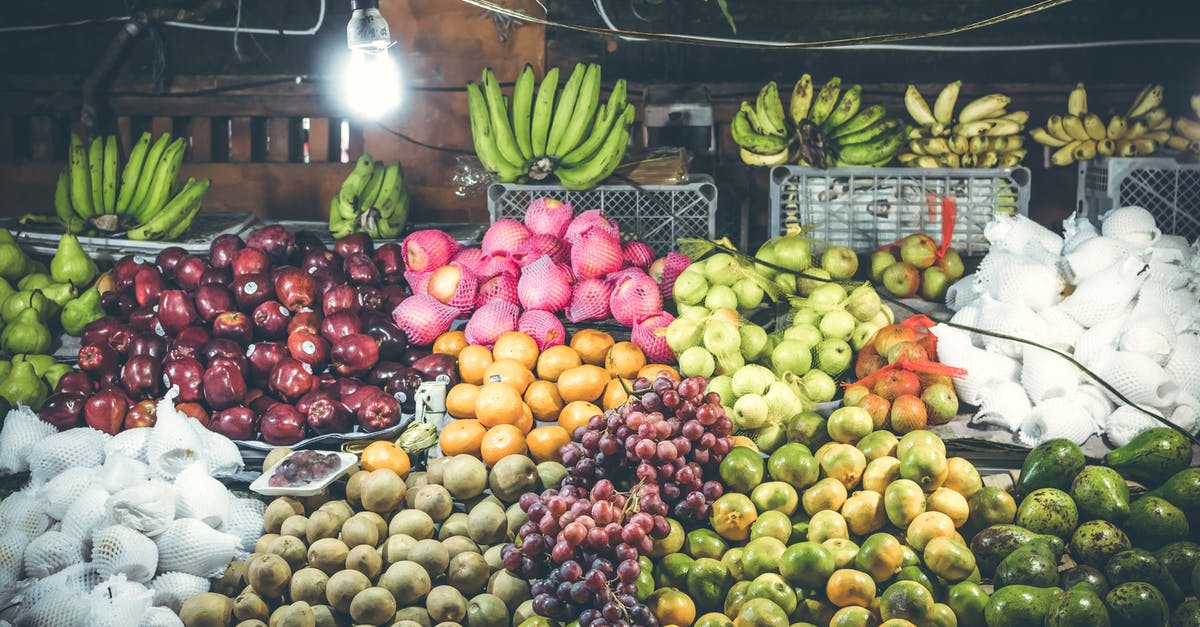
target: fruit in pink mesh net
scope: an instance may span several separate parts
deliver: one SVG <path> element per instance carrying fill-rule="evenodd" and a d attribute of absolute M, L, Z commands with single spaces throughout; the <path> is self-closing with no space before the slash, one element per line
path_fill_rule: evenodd
<path fill-rule="evenodd" d="M 502 219 L 492 224 L 484 234 L 481 247 L 484 254 L 505 253 L 511 254 L 518 250 L 528 237 L 530 233 L 527 227 L 518 221 L 511 219 Z"/>
<path fill-rule="evenodd" d="M 549 198 L 543 197 L 532 200 L 525 214 L 525 224 L 532 233 L 550 235 L 560 238 L 564 236 L 572 219 L 574 210 L 572 204 Z"/>
<path fill-rule="evenodd" d="M 459 314 L 459 310 L 442 303 L 429 294 L 418 294 L 406 299 L 397 306 L 392 315 L 396 325 L 405 332 L 411 345 L 429 345 L 440 335 L 449 329 L 453 321 Z"/>
<path fill-rule="evenodd" d="M 648 245 L 642 242 L 634 241 L 625 243 L 622 247 L 623 261 L 626 266 L 633 266 L 643 269 L 647 269 L 654 260 L 654 252 Z"/>
<path fill-rule="evenodd" d="M 631 328 L 636 321 L 652 314 L 662 311 L 662 301 L 658 286 L 645 272 L 636 268 L 628 268 L 608 278 L 613 284 L 610 300 L 610 310 L 617 321 Z"/>
<path fill-rule="evenodd" d="M 404 275 L 405 280 L 413 294 L 427 294 L 429 282 L 433 271 L 420 272 L 406 271 Z"/>
<path fill-rule="evenodd" d="M 559 311 L 566 307 L 571 297 L 571 278 L 567 269 L 554 262 L 549 256 L 544 255 L 537 260 L 523 268 L 517 287 L 519 302 L 523 308 L 532 310 Z"/>
<path fill-rule="evenodd" d="M 573 288 L 571 298 L 566 311 L 566 316 L 569 321 L 576 322 L 605 319 L 609 317 L 609 303 L 612 287 L 606 280 L 598 278 L 589 278 L 577 282 Z"/>
<path fill-rule="evenodd" d="M 405 261 L 406 269 L 413 272 L 428 272 L 446 264 L 462 246 L 448 234 L 443 231 L 435 229 L 427 229 L 413 232 L 404 239 L 402 245 Z"/>
<path fill-rule="evenodd" d="M 594 229 L 589 231 L 580 238 L 577 243 L 573 243 L 571 251 L 571 265 L 576 276 L 580 278 L 599 278 L 620 270 L 623 262 L 620 243 L 616 236 L 610 234 L 602 230 Z"/>
<path fill-rule="evenodd" d="M 444 304 L 454 307 L 461 313 L 469 313 L 474 307 L 478 289 L 478 281 L 476 275 L 466 268 L 453 264 L 449 264 L 434 271 L 429 278 L 428 293 Z"/>
<path fill-rule="evenodd" d="M 491 348 L 499 336 L 506 332 L 516 330 L 520 309 L 518 305 L 501 301 L 495 301 L 478 308 L 468 321 L 465 328 L 466 339 L 472 344 L 481 345 Z"/>
<path fill-rule="evenodd" d="M 490 278 L 500 274 L 510 274 L 516 277 L 519 273 L 519 268 L 507 253 L 498 253 L 487 256 L 480 272 L 477 273 L 480 278 Z"/>
<path fill-rule="evenodd" d="M 501 301 L 515 304 L 519 302 L 518 293 L 518 279 L 513 274 L 500 274 L 486 280 L 480 285 L 476 302 L 476 307 L 480 307 L 494 301 Z"/>
<path fill-rule="evenodd" d="M 552 346 L 565 344 L 565 330 L 560 320 L 552 312 L 537 310 L 531 310 L 522 314 L 518 320 L 517 329 L 533 338 L 537 343 L 539 351 L 543 351 Z"/>
<path fill-rule="evenodd" d="M 462 249 L 456 253 L 451 261 L 466 268 L 477 275 L 481 274 L 481 271 L 486 262 L 487 257 L 479 247 L 470 247 Z"/>
<path fill-rule="evenodd" d="M 675 355 L 668 345 L 665 338 L 665 330 L 674 320 L 674 316 L 665 311 L 656 313 L 642 319 L 634 324 L 631 334 L 631 340 L 640 347 L 645 354 L 649 363 L 660 363 L 665 364 L 672 363 L 675 359 Z"/>
<path fill-rule="evenodd" d="M 554 261 L 562 263 L 569 262 L 570 250 L 564 241 L 552 235 L 544 234 L 533 234 L 528 238 L 517 252 L 511 257 L 518 266 L 523 267 L 535 261 L 543 255 L 549 255 Z"/>
<path fill-rule="evenodd" d="M 648 272 L 651 277 L 659 284 L 663 300 L 671 300 L 673 296 L 673 289 L 675 281 L 678 277 L 691 263 L 691 259 L 681 253 L 673 251 L 651 263 Z"/>
<path fill-rule="evenodd" d="M 572 245 L 577 244 L 585 234 L 591 231 L 601 231 L 610 235 L 614 238 L 619 238 L 619 230 L 618 225 L 604 214 L 601 210 L 594 209 L 582 212 L 572 220 L 563 238 Z"/>

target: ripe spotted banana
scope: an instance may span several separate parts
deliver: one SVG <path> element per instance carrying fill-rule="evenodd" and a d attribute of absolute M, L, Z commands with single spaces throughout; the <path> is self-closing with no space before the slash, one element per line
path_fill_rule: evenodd
<path fill-rule="evenodd" d="M 954 110 L 959 94 L 962 83 L 963 81 L 959 80 L 950 83 L 943 88 L 935 101 L 933 109 L 933 115 L 937 122 L 947 126 L 951 124 Z"/>
<path fill-rule="evenodd" d="M 793 89 L 791 98 L 789 102 L 789 111 L 792 122 L 798 125 L 800 121 L 808 118 L 814 95 L 813 83 L 810 75 L 806 72 L 798 80 Z"/>
<path fill-rule="evenodd" d="M 909 84 L 906 89 L 904 100 L 905 106 L 910 116 L 919 125 L 925 127 L 929 127 L 937 122 L 929 106 L 915 85 Z"/>

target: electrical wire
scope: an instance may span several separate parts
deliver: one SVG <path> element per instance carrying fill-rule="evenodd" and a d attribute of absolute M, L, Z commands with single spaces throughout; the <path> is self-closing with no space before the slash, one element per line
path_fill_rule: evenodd
<path fill-rule="evenodd" d="M 114 17 L 90 19 L 86 19 L 68 22 L 49 24 L 0 27 L 0 32 L 16 32 L 48 30 L 104 23 L 119 22 L 126 22 L 130 20 L 131 16 Z"/>
<path fill-rule="evenodd" d="M 239 25 L 231 26 L 219 26 L 176 21 L 165 21 L 161 24 L 179 28 L 216 32 L 224 32 L 289 36 L 311 36 L 316 34 L 324 24 L 326 9 L 326 0 L 319 0 L 319 10 L 316 23 L 312 27 L 301 30 L 277 29 L 240 27 L 240 5 L 239 9 Z M 88 19 L 66 22 L 49 24 L 0 27 L 0 32 L 37 31 L 104 23 L 121 22 L 128 22 L 132 20 L 132 16 L 116 16 L 105 18 Z"/>
<path fill-rule="evenodd" d="M 475 151 L 451 147 L 436 146 L 416 139 L 400 131 L 391 128 L 380 122 L 375 124 L 383 130 L 405 141 L 427 149 L 455 154 L 475 155 Z"/>

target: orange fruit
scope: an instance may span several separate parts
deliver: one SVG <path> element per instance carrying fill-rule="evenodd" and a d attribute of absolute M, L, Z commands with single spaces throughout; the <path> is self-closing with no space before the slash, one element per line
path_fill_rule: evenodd
<path fill-rule="evenodd" d="M 518 392 L 511 386 L 501 383 L 485 383 L 480 389 L 477 395 L 475 407 L 475 416 L 483 426 L 489 428 L 502 424 L 514 425 L 522 416 L 524 404 Z"/>
<path fill-rule="evenodd" d="M 599 366 L 603 365 L 608 351 L 615 343 L 614 338 L 608 333 L 592 329 L 584 329 L 575 334 L 571 339 L 570 347 L 576 350 L 584 363 Z"/>
<path fill-rule="evenodd" d="M 600 403 L 604 410 L 614 409 L 624 403 L 629 398 L 627 389 L 632 389 L 632 382 L 620 377 L 614 376 L 607 384 L 603 393 Z"/>
<path fill-rule="evenodd" d="M 530 370 L 515 360 L 506 358 L 494 361 L 484 370 L 484 383 L 503 383 L 515 389 L 519 395 L 524 394 L 529 385 L 533 382 L 535 378 Z"/>
<path fill-rule="evenodd" d="M 457 356 L 469 343 L 463 331 L 459 330 L 455 330 L 445 332 L 436 339 L 432 346 L 432 353 L 447 354 Z"/>
<path fill-rule="evenodd" d="M 480 386 L 467 383 L 461 383 L 451 388 L 447 394 L 445 401 L 447 412 L 455 418 L 475 418 L 475 408 Z"/>
<path fill-rule="evenodd" d="M 566 345 L 558 345 L 546 349 L 539 355 L 536 365 L 537 377 L 547 381 L 556 381 L 563 371 L 583 364 L 578 352 Z"/>
<path fill-rule="evenodd" d="M 493 363 L 492 353 L 486 347 L 473 345 L 463 348 L 458 355 L 458 363 L 460 376 L 463 382 L 479 385 L 483 383 L 486 369 Z"/>
<path fill-rule="evenodd" d="M 537 362 L 539 355 L 538 345 L 534 339 L 527 334 L 519 331 L 510 331 L 500 335 L 493 347 L 492 351 L 494 360 L 507 359 L 512 359 L 523 365 L 526 369 L 533 370 Z"/>
<path fill-rule="evenodd" d="M 559 394 L 567 402 L 580 400 L 587 401 L 595 401 L 601 397 L 611 377 L 602 367 L 586 364 L 568 370 L 562 373 L 557 382 Z"/>
<path fill-rule="evenodd" d="M 692 625 L 696 617 L 696 607 L 691 597 L 677 589 L 669 588 L 663 588 L 652 594 L 646 601 L 647 605 L 651 612 L 658 620 L 661 625 L 668 625 L 685 626 Z"/>
<path fill-rule="evenodd" d="M 539 380 L 530 384 L 524 395 L 524 400 L 531 410 L 534 418 L 542 422 L 552 422 L 558 419 L 559 413 L 564 408 L 564 402 L 558 392 L 557 387 L 553 382 Z"/>
<path fill-rule="evenodd" d="M 534 418 L 531 410 L 527 404 L 522 404 L 522 414 L 515 424 L 524 434 L 529 433 L 534 427 Z"/>
<path fill-rule="evenodd" d="M 604 414 L 603 410 L 599 407 L 590 402 L 582 401 L 575 401 L 567 404 L 559 414 L 558 425 L 564 428 L 568 434 L 573 434 L 576 428 L 586 425 L 593 416 Z"/>
<path fill-rule="evenodd" d="M 482 440 L 487 430 L 478 420 L 470 419 L 459 419 L 448 422 L 443 428 L 439 437 L 440 447 L 444 455 L 449 456 L 464 454 L 479 457 Z"/>
<path fill-rule="evenodd" d="M 646 365 L 647 361 L 645 354 L 640 347 L 632 342 L 619 342 L 607 351 L 605 362 L 605 368 L 611 375 L 623 377 L 629 379 L 636 377 L 638 371 Z"/>
<path fill-rule="evenodd" d="M 664 373 L 677 383 L 682 380 L 677 370 L 668 365 L 658 364 L 649 364 L 641 368 L 637 373 L 636 378 L 645 378 L 652 381 L 660 375 Z"/>
<path fill-rule="evenodd" d="M 562 446 L 570 443 L 570 437 L 565 429 L 558 425 L 538 426 L 526 435 L 526 440 L 530 455 L 537 464 L 546 461 L 554 461 L 561 462 L 561 456 L 559 452 Z"/>
<path fill-rule="evenodd" d="M 491 428 L 484 434 L 481 444 L 480 451 L 483 461 L 489 466 L 495 465 L 500 459 L 513 454 L 524 454 L 528 451 L 524 435 L 519 428 L 513 425 L 504 424 Z"/>
<path fill-rule="evenodd" d="M 362 469 L 368 472 L 379 469 L 388 469 L 393 471 L 402 478 L 406 477 L 410 470 L 410 461 L 406 452 L 390 441 L 381 440 L 373 442 L 362 451 L 360 458 L 360 462 Z"/>

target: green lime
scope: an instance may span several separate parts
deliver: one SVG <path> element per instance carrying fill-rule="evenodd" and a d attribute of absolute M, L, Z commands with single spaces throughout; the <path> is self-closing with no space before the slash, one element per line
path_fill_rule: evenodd
<path fill-rule="evenodd" d="M 726 550 L 728 545 L 724 539 L 711 529 L 696 529 L 687 534 L 683 549 L 690 556 L 697 559 L 704 557 L 719 560 Z"/>
<path fill-rule="evenodd" d="M 741 446 L 732 448 L 721 462 L 719 468 L 719 474 L 727 492 L 749 493 L 752 489 L 762 482 L 764 475 L 764 462 L 760 453 L 750 448 Z"/>
<path fill-rule="evenodd" d="M 698 608 L 708 611 L 713 611 L 722 607 L 727 593 L 733 582 L 728 570 L 719 560 L 708 558 L 699 558 L 695 563 L 688 575 L 686 589 Z"/>
<path fill-rule="evenodd" d="M 760 537 L 773 537 L 787 544 L 792 534 L 792 521 L 784 513 L 774 510 L 768 510 L 760 514 L 758 518 L 751 526 L 750 540 Z"/>
<path fill-rule="evenodd" d="M 785 550 L 780 559 L 779 569 L 782 576 L 789 584 L 800 587 L 824 589 L 828 579 L 836 567 L 833 553 L 822 544 L 807 541 L 791 545 Z"/>

